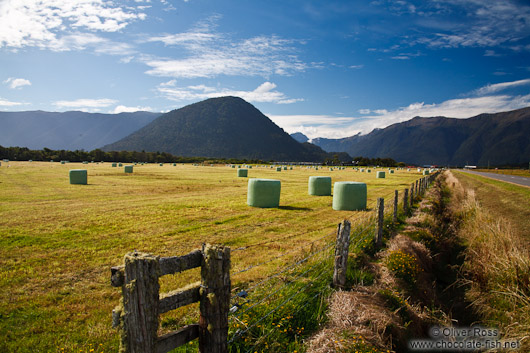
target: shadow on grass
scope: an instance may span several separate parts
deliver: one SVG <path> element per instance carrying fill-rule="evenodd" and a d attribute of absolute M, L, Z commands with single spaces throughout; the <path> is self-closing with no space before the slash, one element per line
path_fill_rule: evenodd
<path fill-rule="evenodd" d="M 313 210 L 311 208 L 303 207 L 285 206 L 280 206 L 277 208 L 285 210 L 307 211 L 309 211 Z"/>

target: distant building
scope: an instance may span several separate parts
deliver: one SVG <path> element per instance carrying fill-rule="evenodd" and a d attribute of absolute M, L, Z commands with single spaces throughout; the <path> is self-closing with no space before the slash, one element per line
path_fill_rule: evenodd
<path fill-rule="evenodd" d="M 478 166 L 467 165 L 463 167 L 465 168 L 463 169 L 476 169 L 477 167 Z"/>

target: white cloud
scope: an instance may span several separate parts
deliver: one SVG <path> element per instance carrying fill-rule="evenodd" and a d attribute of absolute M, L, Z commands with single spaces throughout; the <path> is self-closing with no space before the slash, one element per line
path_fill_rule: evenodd
<path fill-rule="evenodd" d="M 119 105 L 115 107 L 116 108 L 112 110 L 108 113 L 117 114 L 127 112 L 147 111 L 151 111 L 153 109 L 152 108 L 148 106 L 144 107 L 139 106 L 133 107 L 128 107 L 123 105 Z"/>
<path fill-rule="evenodd" d="M 73 32 L 85 31 L 96 32 L 116 32 L 122 30 L 130 23 L 137 20 L 142 20 L 146 18 L 145 14 L 125 6 L 119 6 L 115 2 L 102 0 L 2 0 L 0 4 L 0 47 L 19 48 L 30 46 L 55 50 L 69 50 L 63 46 L 69 41 L 64 37 Z"/>
<path fill-rule="evenodd" d="M 184 49 L 187 56 L 177 59 L 146 59 L 145 64 L 151 68 L 145 73 L 155 76 L 181 78 L 205 78 L 223 75 L 230 76 L 257 76 L 268 77 L 274 74 L 286 76 L 298 72 L 306 70 L 309 66 L 301 61 L 295 54 L 295 50 L 292 46 L 295 42 L 275 36 L 259 36 L 246 39 L 234 40 L 227 34 L 215 32 L 217 15 L 205 21 L 201 22 L 188 32 L 175 34 L 169 34 L 148 38 L 148 42 L 161 42 L 168 46 L 178 46 Z"/>
<path fill-rule="evenodd" d="M 495 84 L 490 84 L 480 88 L 474 92 L 478 95 L 486 95 L 498 92 L 504 90 L 525 85 L 530 85 L 530 79 L 525 79 L 523 80 L 514 81 L 510 82 L 506 82 Z"/>
<path fill-rule="evenodd" d="M 78 100 L 69 101 L 63 100 L 54 102 L 53 105 L 60 109 L 78 109 L 84 111 L 90 111 L 96 108 L 102 108 L 110 106 L 117 103 L 117 101 L 112 99 L 76 99 Z"/>
<path fill-rule="evenodd" d="M 351 69 L 360 69 L 364 67 L 364 65 L 360 64 L 362 65 L 352 65 L 348 67 Z"/>
<path fill-rule="evenodd" d="M 0 97 L 0 107 L 10 107 L 22 105 L 27 103 L 25 103 L 15 102 L 9 101 Z"/>
<path fill-rule="evenodd" d="M 29 80 L 21 78 L 13 78 L 11 77 L 2 82 L 5 84 L 8 84 L 11 89 L 15 89 L 24 87 L 25 86 L 31 86 L 31 82 Z"/>
<path fill-rule="evenodd" d="M 293 99 L 288 97 L 283 93 L 276 90 L 277 85 L 271 82 L 265 82 L 252 91 L 247 91 L 226 89 L 222 89 L 201 85 L 182 87 L 175 87 L 175 83 L 172 80 L 168 82 L 160 84 L 157 88 L 158 92 L 168 99 L 176 101 L 186 101 L 201 100 L 211 98 L 226 96 L 235 96 L 240 97 L 250 102 L 266 102 L 280 104 L 290 104 L 304 100 L 300 98 Z"/>
<path fill-rule="evenodd" d="M 380 109 L 373 110 L 367 109 L 362 109 L 358 112 L 363 116 L 340 117 L 323 115 L 273 115 L 269 116 L 273 121 L 290 133 L 299 131 L 311 138 L 321 137 L 332 138 L 341 138 L 355 135 L 359 133 L 366 134 L 377 128 L 384 128 L 390 125 L 406 121 L 418 116 L 427 117 L 443 116 L 453 118 L 469 118 L 484 113 L 494 113 L 518 109 L 530 106 L 530 94 L 518 95 L 490 95 L 506 89 L 530 84 L 530 79 L 484 86 L 475 91 L 475 96 L 466 98 L 452 99 L 439 103 L 426 104 L 422 102 L 417 102 L 394 110 Z M 477 92 L 481 96 L 476 96 Z"/>

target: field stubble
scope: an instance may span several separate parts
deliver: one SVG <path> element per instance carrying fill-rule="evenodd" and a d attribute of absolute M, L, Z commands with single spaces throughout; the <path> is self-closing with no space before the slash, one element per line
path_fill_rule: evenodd
<path fill-rule="evenodd" d="M 0 166 L 0 350 L 8 352 L 63 351 L 116 351 L 119 337 L 111 326 L 111 310 L 117 304 L 121 294 L 119 290 L 110 286 L 110 267 L 122 263 L 124 253 L 136 250 L 163 256 L 182 255 L 200 247 L 204 242 L 225 244 L 235 248 L 264 243 L 232 254 L 232 272 L 237 272 L 254 264 L 263 262 L 329 234 L 331 239 L 341 219 L 364 219 L 366 212 L 332 211 L 332 197 L 316 197 L 307 195 L 308 177 L 312 175 L 332 176 L 333 181 L 362 181 L 368 184 L 368 206 L 373 208 L 377 197 L 390 197 L 395 189 L 401 190 L 420 177 L 419 173 L 399 171 L 385 179 L 376 179 L 375 173 L 359 173 L 351 169 L 330 171 L 326 168 L 315 170 L 296 167 L 292 170 L 277 172 L 269 167 L 249 169 L 249 176 L 282 180 L 280 208 L 274 209 L 253 208 L 246 205 L 247 178 L 238 178 L 235 170 L 224 166 L 160 165 L 135 165 L 133 174 L 125 174 L 122 168 L 112 168 L 110 163 L 85 165 L 36 162 L 12 162 Z M 200 280 L 197 269 L 180 274 L 161 278 L 161 293 Z M 277 261 L 233 277 L 233 285 L 262 278 L 282 263 Z M 177 326 L 198 320 L 195 306 L 163 315 L 163 321 L 172 322 Z M 68 169 L 88 169 L 88 185 L 69 185 Z M 296 257 L 294 253 L 282 258 L 283 263 L 291 261 Z"/>

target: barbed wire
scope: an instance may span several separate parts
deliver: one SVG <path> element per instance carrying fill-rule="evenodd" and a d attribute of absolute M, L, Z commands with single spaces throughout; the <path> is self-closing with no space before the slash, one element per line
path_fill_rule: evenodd
<path fill-rule="evenodd" d="M 298 294 L 310 286 L 313 286 L 317 279 L 321 277 L 325 272 L 326 271 L 322 271 L 313 281 L 304 286 L 296 292 L 283 301 L 277 306 L 251 325 L 249 326 L 244 330 L 240 332 L 236 332 L 233 337 L 229 340 L 228 344 L 232 343 L 258 324 L 268 317 L 277 310 L 285 304 L 291 300 Z"/>
<path fill-rule="evenodd" d="M 272 262 L 289 254 L 290 254 L 307 246 L 315 243 L 336 233 L 334 232 L 330 232 L 330 233 L 315 240 L 314 240 L 308 244 L 305 244 L 299 247 L 290 250 L 284 253 L 266 261 L 253 265 L 250 266 L 244 269 L 232 274 L 232 276 L 238 275 L 238 274 L 246 272 L 252 269 L 253 268 L 261 266 Z"/>
<path fill-rule="evenodd" d="M 281 290 L 297 282 L 295 282 L 295 281 L 312 270 L 314 268 L 319 265 L 321 264 L 317 262 L 317 263 L 310 267 L 305 271 L 301 273 L 294 277 L 291 281 L 284 284 L 271 293 L 266 296 L 262 298 L 257 302 L 236 315 L 234 313 L 234 317 L 238 318 L 253 308 L 262 303 L 269 298 L 280 291 Z M 322 249 L 321 253 L 322 252 L 328 249 L 332 246 L 334 245 L 334 243 L 330 243 L 326 248 Z M 244 303 L 239 305 L 243 305 L 253 302 L 249 300 Z"/>

